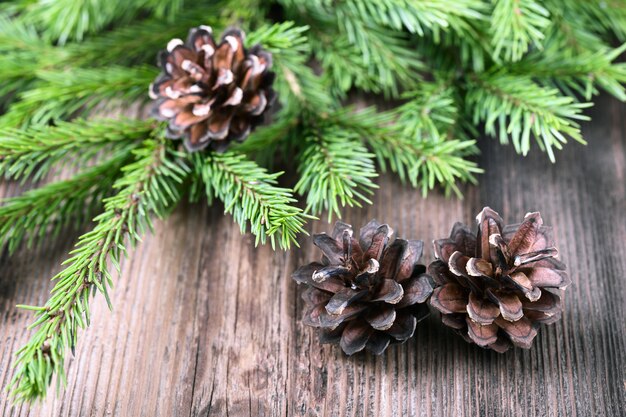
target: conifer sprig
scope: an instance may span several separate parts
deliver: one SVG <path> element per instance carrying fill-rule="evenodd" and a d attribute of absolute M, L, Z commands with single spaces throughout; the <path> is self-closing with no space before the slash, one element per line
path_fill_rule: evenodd
<path fill-rule="evenodd" d="M 210 204 L 216 197 L 224 203 L 226 213 L 231 214 L 243 233 L 249 229 L 256 239 L 255 244 L 265 244 L 268 239 L 274 249 L 277 245 L 283 249 L 288 249 L 292 243 L 297 244 L 296 238 L 298 234 L 305 233 L 304 224 L 311 217 L 292 204 L 296 202 L 290 189 L 277 187 L 277 179 L 282 173 L 269 173 L 242 154 L 232 151 L 223 154 L 213 153 L 206 158 L 194 155 L 194 164 L 205 186 L 206 195 Z"/>
<path fill-rule="evenodd" d="M 116 120 L 76 120 L 72 122 L 57 122 L 56 126 L 33 126 L 26 130 L 16 129 L 8 129 L 0 130 L 0 174 L 6 178 L 38 181 L 56 165 L 62 162 L 64 165 L 85 163 L 99 153 L 103 152 L 112 153 L 119 147 L 126 149 L 128 143 L 146 139 L 158 125 L 155 121 L 133 120 L 120 119 Z"/>
<path fill-rule="evenodd" d="M 62 379 L 64 352 L 75 344 L 78 329 L 88 323 L 88 289 L 98 288 L 106 296 L 111 280 L 107 259 L 118 264 L 127 241 L 133 245 L 153 215 L 164 215 L 187 190 L 194 201 L 204 193 L 210 202 L 220 199 L 243 231 L 250 230 L 258 242 L 286 248 L 295 241 L 309 215 L 295 204 L 294 193 L 303 197 L 311 214 L 339 215 L 342 207 L 368 203 L 378 171 L 389 170 L 425 194 L 437 186 L 460 195 L 459 183 L 474 182 L 481 170 L 472 159 L 479 128 L 526 155 L 534 142 L 552 159 L 568 138 L 583 143 L 579 122 L 587 119 L 582 110 L 600 89 L 625 101 L 626 66 L 618 61 L 626 47 L 613 44 L 615 39 L 626 41 L 626 7 L 623 1 L 592 2 L 584 0 L 277 0 L 269 3 L 256 0 L 185 1 L 179 0 L 14 0 L 0 3 L 0 172 L 7 179 L 40 180 L 57 166 L 78 165 L 80 174 L 7 200 L 0 208 L 0 243 L 10 249 L 89 214 L 89 206 L 104 207 L 93 231 L 81 237 L 68 267 L 58 275 L 52 297 L 44 307 L 35 307 L 37 330 L 30 343 L 19 352 L 18 371 L 12 385 L 17 398 L 30 400 L 44 395 L 54 373 Z M 246 47 L 259 43 L 272 54 L 279 102 L 273 124 L 256 130 L 247 141 L 222 154 L 182 155 L 160 139 L 164 126 L 152 121 L 103 121 L 78 119 L 112 103 L 122 106 L 147 99 L 147 87 L 156 75 L 155 56 L 171 38 L 185 38 L 188 28 L 208 24 L 218 33 L 231 24 L 247 30 Z M 277 174 L 265 170 L 276 161 L 279 154 L 297 176 L 294 190 L 279 186 Z M 394 99 L 378 109 L 370 107 L 359 110 L 347 105 L 360 91 Z"/>
<path fill-rule="evenodd" d="M 73 351 L 77 341 L 79 329 L 85 328 L 90 322 L 89 297 L 94 288 L 104 295 L 111 306 L 108 293 L 113 283 L 110 264 L 118 269 L 122 254 L 140 240 L 147 227 L 152 227 L 151 217 L 164 215 L 180 198 L 180 187 L 189 171 L 182 158 L 171 151 L 162 140 L 149 139 L 134 152 L 136 160 L 122 169 L 123 175 L 114 185 L 117 194 L 105 200 L 104 212 L 95 218 L 96 225 L 93 230 L 81 236 L 69 259 L 65 262 L 67 266 L 53 278 L 55 282 L 51 297 L 44 306 L 21 306 L 35 311 L 35 320 L 29 328 L 38 328 L 29 342 L 17 352 L 16 370 L 10 388 L 18 400 L 31 400 L 45 396 L 47 388 L 55 375 L 60 382 L 65 382 L 64 358 L 67 347 Z"/>
<path fill-rule="evenodd" d="M 299 156 L 299 173 L 300 179 L 293 189 L 299 193 L 306 196 L 307 209 L 315 213 L 320 213 L 326 209 L 330 221 L 333 215 L 341 217 L 340 207 L 351 206 L 361 207 L 362 203 L 372 204 L 369 197 L 373 193 L 373 189 L 378 188 L 372 180 L 377 176 L 374 163 L 374 157 L 361 142 L 360 138 L 355 134 L 331 124 L 324 124 L 304 130 L 305 143 Z"/>
<path fill-rule="evenodd" d="M 112 184 L 119 175 L 119 168 L 129 160 L 131 147 L 127 146 L 116 151 L 113 157 L 68 179 L 48 184 L 28 191 L 16 197 L 0 201 L 0 250 L 6 244 L 11 254 L 25 238 L 28 242 L 29 248 L 36 239 L 54 239 L 60 231 L 64 227 L 70 222 L 79 225 L 90 219 L 96 209 L 100 208 L 102 200 L 110 194 Z"/>
<path fill-rule="evenodd" d="M 95 107 L 107 101 L 114 101 L 121 105 L 127 105 L 140 99 L 147 100 L 147 87 L 158 73 L 154 68 L 144 67 L 126 68 L 113 66 L 105 69 L 82 69 L 73 73 L 66 70 L 38 72 L 37 76 L 40 81 L 34 88 L 26 91 L 19 96 L 20 100 L 10 107 L 6 114 L 0 116 L 0 128 L 9 128 L 26 127 L 32 125 L 44 125 L 52 121 L 66 119 L 72 116 L 87 113 Z"/>
<path fill-rule="evenodd" d="M 529 49 L 531 45 L 539 49 L 542 48 L 543 33 L 545 29 L 551 22 L 549 18 L 550 14 L 548 10 L 537 1 L 533 0 L 491 0 L 494 5 L 491 17 L 491 26 L 492 42 L 494 49 L 492 55 L 497 59 L 502 58 L 507 61 L 518 61 Z"/>
<path fill-rule="evenodd" d="M 511 140 L 517 152 L 525 155 L 529 152 L 531 144 L 531 134 L 535 136 L 538 146 L 547 153 L 551 161 L 555 161 L 554 148 L 561 149 L 568 137 L 585 144 L 577 120 L 590 120 L 581 111 L 593 104 L 577 102 L 571 97 L 561 95 L 557 89 L 541 87 L 532 81 L 531 77 L 515 76 L 499 72 L 493 73 L 476 74 L 469 79 L 466 103 L 475 123 L 484 122 L 486 134 L 499 138 L 501 143 L 507 143 Z"/>

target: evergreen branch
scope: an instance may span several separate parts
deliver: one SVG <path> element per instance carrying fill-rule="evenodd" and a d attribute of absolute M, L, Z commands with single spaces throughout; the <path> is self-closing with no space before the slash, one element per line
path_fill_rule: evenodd
<path fill-rule="evenodd" d="M 544 54 L 547 56 L 554 53 L 571 58 L 582 52 L 590 53 L 608 49 L 608 46 L 602 38 L 594 28 L 595 22 L 589 20 L 588 16 L 576 9 L 576 0 L 545 0 L 545 6 L 549 11 L 551 16 L 552 24 L 547 28 L 544 43 Z"/>
<path fill-rule="evenodd" d="M 438 142 L 425 141 L 419 142 L 408 140 L 400 135 L 376 135 L 365 138 L 376 156 L 382 170 L 386 170 L 388 165 L 392 172 L 397 173 L 401 179 L 407 179 L 414 188 L 421 188 L 423 197 L 437 185 L 441 185 L 448 196 L 452 190 L 461 199 L 462 194 L 457 185 L 458 182 L 469 182 L 474 184 L 477 182 L 475 175 L 483 172 L 475 162 L 465 159 L 476 153 L 475 141 L 454 139 Z"/>
<path fill-rule="evenodd" d="M 15 92 L 23 91 L 35 77 L 35 73 L 40 69 L 39 61 L 44 57 L 57 56 L 57 53 L 51 53 L 52 48 L 48 47 L 41 42 L 35 29 L 31 26 L 25 24 L 22 20 L 13 18 L 0 14 L 0 107 L 6 105 L 14 98 Z"/>
<path fill-rule="evenodd" d="M 411 50 L 405 39 L 399 37 L 379 38 L 377 44 L 386 43 L 389 55 L 385 58 L 380 54 L 373 60 L 369 59 L 371 51 L 364 56 L 363 51 L 356 45 L 352 43 L 344 33 L 336 32 L 318 34 L 312 41 L 313 49 L 324 70 L 324 76 L 329 79 L 333 94 L 343 98 L 348 91 L 353 87 L 372 93 L 383 93 L 388 96 L 397 96 L 403 86 L 416 85 L 421 78 L 420 73 L 424 68 L 424 64 L 417 58 L 416 52 Z M 370 32 L 370 36 L 385 36 L 384 32 Z M 393 55 L 393 61 L 387 61 L 389 66 L 383 65 L 384 59 L 388 60 Z"/>
<path fill-rule="evenodd" d="M 598 2 L 592 2 L 585 0 L 567 0 L 562 3 L 562 7 L 568 8 L 574 13 L 582 15 L 586 17 L 589 25 L 595 29 L 597 33 L 604 35 L 605 38 L 610 38 L 614 35 L 622 42 L 626 42 L 626 3 L 622 0 L 609 0 Z"/>
<path fill-rule="evenodd" d="M 157 17 L 160 18 L 165 18 L 172 22 L 178 19 L 178 15 L 184 8 L 185 4 L 185 0 L 144 0 L 144 7 Z"/>
<path fill-rule="evenodd" d="M 405 29 L 412 33 L 424 36 L 426 32 L 445 30 L 454 25 L 458 19 L 470 20 L 477 19 L 484 19 L 484 3 L 479 0 L 430 0 L 426 1 L 392 0 L 347 0 L 339 2 L 340 7 L 344 7 L 351 15 L 358 16 L 361 21 L 369 21 L 374 22 L 378 25 L 383 26 L 399 31 Z"/>
<path fill-rule="evenodd" d="M 94 229 L 80 237 L 70 259 L 65 262 L 67 266 L 53 278 L 56 283 L 46 304 L 41 307 L 23 307 L 35 311 L 35 320 L 29 328 L 38 328 L 29 342 L 17 351 L 16 370 L 9 387 L 13 396 L 19 401 L 28 401 L 44 397 L 54 375 L 65 383 L 64 360 L 67 348 L 74 350 L 79 329 L 88 326 L 90 321 L 89 293 L 97 288 L 104 296 L 111 307 L 108 293 L 112 283 L 109 262 L 119 269 L 119 262 L 127 247 L 138 242 L 146 227 L 151 227 L 150 215 L 161 216 L 179 200 L 179 187 L 188 171 L 174 152 L 167 149 L 165 144 L 159 140 L 147 140 L 143 146 L 135 151 L 136 161 L 122 169 L 122 176 L 114 184 L 118 194 L 105 200 L 104 212 L 95 218 L 96 225 Z"/>
<path fill-rule="evenodd" d="M 119 174 L 120 167 L 129 160 L 131 147 L 126 146 L 115 153 L 110 159 L 74 176 L 70 179 L 49 184 L 26 192 L 22 195 L 4 200 L 4 205 L 0 206 L 0 249 L 6 244 L 11 254 L 26 237 L 29 248 L 35 239 L 52 238 L 56 237 L 62 228 L 72 222 L 77 225 L 85 223 L 92 215 L 95 210 L 100 208 L 101 202 L 110 192 L 113 183 Z"/>
<path fill-rule="evenodd" d="M 20 94 L 20 101 L 14 103 L 4 115 L 0 117 L 0 128 L 11 128 L 24 127 L 30 125 L 45 125 L 51 121 L 62 120 L 78 113 L 87 113 L 104 101 L 113 100 L 122 104 L 130 103 L 141 98 L 148 99 L 147 87 L 153 80 L 158 73 L 157 69 L 140 67 L 134 68 L 111 67 L 99 69 L 84 69 L 76 70 L 69 74 L 66 70 L 54 71 L 42 71 L 37 74 L 41 82 L 34 88 Z"/>
<path fill-rule="evenodd" d="M 206 159 L 196 153 L 193 160 L 197 173 L 204 182 L 206 194 L 210 204 L 216 197 L 224 203 L 225 213 L 229 213 L 240 226 L 241 233 L 245 233 L 249 225 L 251 233 L 256 237 L 255 244 L 265 244 L 269 237 L 273 249 L 277 244 L 283 249 L 288 249 L 293 242 L 297 247 L 297 234 L 306 232 L 303 227 L 307 219 L 311 217 L 303 213 L 301 209 L 294 206 L 295 200 L 290 189 L 277 187 L 276 180 L 282 173 L 269 173 L 242 154 L 232 151 L 221 154 L 211 153 Z"/>
<path fill-rule="evenodd" d="M 304 129 L 305 145 L 298 158 L 300 179 L 293 189 L 302 195 L 306 194 L 307 206 L 307 211 L 317 214 L 323 210 L 327 210 L 329 223 L 334 214 L 341 218 L 340 207 L 351 206 L 361 207 L 361 202 L 372 204 L 367 195 L 373 194 L 373 189 L 378 187 L 371 180 L 377 176 L 374 166 L 373 157 L 361 143 L 358 137 L 354 134 L 331 124 L 308 127 Z"/>
<path fill-rule="evenodd" d="M 356 112 L 346 109 L 333 115 L 333 121 L 343 128 L 354 131 L 369 146 L 376 157 L 380 167 L 383 172 L 390 168 L 403 182 L 408 181 L 414 188 L 421 188 L 424 196 L 437 185 L 442 186 L 447 196 L 453 190 L 458 197 L 463 197 L 456 182 L 467 182 L 476 183 L 475 175 L 483 172 L 476 163 L 466 159 L 478 152 L 474 140 L 443 138 L 421 141 L 404 134 L 405 128 L 402 123 L 391 124 L 398 118 L 398 110 L 378 114 L 374 108 L 367 108 Z"/>
<path fill-rule="evenodd" d="M 571 97 L 560 95 L 558 90 L 539 86 L 528 76 L 516 76 L 502 72 L 475 74 L 468 79 L 468 91 L 466 97 L 466 105 L 474 123 L 485 122 L 485 129 L 488 134 L 495 137 L 497 128 L 501 144 L 507 144 L 510 137 L 517 152 L 526 155 L 530 149 L 530 137 L 532 132 L 541 150 L 547 152 L 551 161 L 555 160 L 553 148 L 561 149 L 563 143 L 567 142 L 566 135 L 581 143 L 585 143 L 576 120 L 590 120 L 580 113 L 592 103 L 578 103 Z"/>
<path fill-rule="evenodd" d="M 330 47 L 329 56 L 334 59 L 324 60 L 320 53 L 316 54 L 319 59 L 328 66 L 327 70 L 333 73 L 348 69 L 339 60 L 346 61 L 351 53 L 353 60 L 360 55 L 361 67 L 368 73 L 369 83 L 361 83 L 361 86 L 377 86 L 371 91 L 381 91 L 391 96 L 398 96 L 401 86 L 409 88 L 421 80 L 420 73 L 424 66 L 409 40 L 401 33 L 361 20 L 342 8 L 334 8 L 335 17 L 339 30 L 337 34 L 330 33 L 331 38 L 322 34 L 317 36 L 328 45 L 334 42 L 338 38 L 341 43 L 341 37 L 345 37 L 343 43 L 348 43 L 354 47 L 337 50 L 337 44 Z M 351 76 L 355 81 L 359 78 L 352 69 L 344 77 Z M 345 87 L 348 83 L 344 82 L 338 86 L 346 91 Z"/>
<path fill-rule="evenodd" d="M 42 44 L 36 30 L 33 26 L 28 24 L 22 19 L 15 18 L 3 13 L 0 16 L 0 52 L 7 52 L 11 50 L 20 50 L 24 52 L 42 52 L 49 48 Z"/>
<path fill-rule="evenodd" d="M 289 109 L 283 109 L 276 115 L 274 115 L 272 123 L 258 128 L 242 143 L 234 145 L 233 149 L 240 153 L 244 153 L 253 159 L 262 166 L 272 169 L 278 153 L 286 156 L 292 151 L 296 141 L 288 140 L 297 135 L 299 125 L 298 120 L 299 114 Z"/>
<path fill-rule="evenodd" d="M 62 45 L 71 40 L 82 41 L 85 35 L 98 33 L 113 25 L 120 25 L 130 22 L 147 13 L 161 19 L 167 19 L 171 23 L 183 9 L 184 0 L 141 0 L 137 1 L 119 0 L 96 1 L 90 0 L 39 0 L 23 8 L 20 18 L 26 21 L 34 22 L 46 40 L 56 42 Z"/>
<path fill-rule="evenodd" d="M 28 7 L 23 18 L 29 21 L 36 22 L 37 27 L 42 31 L 46 39 L 63 44 L 70 40 L 82 40 L 85 35 L 96 33 L 114 22 L 118 24 L 127 22 L 134 18 L 143 2 L 120 0 L 94 1 L 88 0 L 39 0 Z"/>
<path fill-rule="evenodd" d="M 423 66 L 407 36 L 400 32 L 377 24 L 362 14 L 354 13 L 349 3 L 331 4 L 325 1 L 317 2 L 283 1 L 290 13 L 298 14 L 303 8 L 307 14 L 307 20 L 314 29 L 311 38 L 314 54 L 329 74 L 328 79 L 334 82 L 332 86 L 336 95 L 342 96 L 353 84 L 365 89 L 376 92 L 382 91 L 388 95 L 397 95 L 402 84 L 414 84 L 420 80 L 419 72 Z"/>
<path fill-rule="evenodd" d="M 459 116 L 458 105 L 455 99 L 455 91 L 449 84 L 440 82 L 423 82 L 415 90 L 406 92 L 402 97 L 410 101 L 398 107 L 393 111 L 397 114 L 396 123 L 402 134 L 418 142 L 426 140 L 436 141 L 445 139 L 448 134 L 455 128 Z"/>
<path fill-rule="evenodd" d="M 249 47 L 258 44 L 262 45 L 264 49 L 273 54 L 273 56 L 281 58 L 286 56 L 297 59 L 302 58 L 301 55 L 310 53 L 310 48 L 304 33 L 308 31 L 308 26 L 296 26 L 294 22 L 290 21 L 269 25 L 265 25 L 247 34 L 245 42 Z"/>
<path fill-rule="evenodd" d="M 173 38 L 185 38 L 187 28 L 203 24 L 208 24 L 219 30 L 223 22 L 218 18 L 220 3 L 206 6 L 188 8 L 176 16 L 177 25 L 172 25 L 168 18 L 151 18 L 132 23 L 77 44 L 71 44 L 60 47 L 52 47 L 41 39 L 33 28 L 23 24 L 22 19 L 9 19 L 0 15 L 0 52 L 4 52 L 0 57 L 0 104 L 9 98 L 8 93 L 16 91 L 24 91 L 37 76 L 41 69 L 54 70 L 70 70 L 79 67 L 96 67 L 156 62 L 157 52 Z"/>
<path fill-rule="evenodd" d="M 246 41 L 248 45 L 261 44 L 269 51 L 273 53 L 274 67 L 277 74 L 275 85 L 279 98 L 284 106 L 294 110 L 293 115 L 305 110 L 328 109 L 335 105 L 332 98 L 327 92 L 328 88 L 324 79 L 314 74 L 313 70 L 306 63 L 310 54 L 310 45 L 303 33 L 308 30 L 307 26 L 296 27 L 290 22 L 269 26 L 264 26 L 249 34 Z"/>
<path fill-rule="evenodd" d="M 25 130 L 11 129 L 0 130 L 0 174 L 7 178 L 40 180 L 55 165 L 62 162 L 66 165 L 70 162 L 83 163 L 99 153 L 113 154 L 117 148 L 126 149 L 127 143 L 142 140 L 149 136 L 155 127 L 155 121 L 127 120 L 96 120 L 90 121 L 78 120 L 70 123 L 66 122 L 58 122 L 56 126 L 35 126 Z"/>
<path fill-rule="evenodd" d="M 603 48 L 595 52 L 582 51 L 572 56 L 562 54 L 557 51 L 552 51 L 548 54 L 532 54 L 508 68 L 511 72 L 519 74 L 532 74 L 533 78 L 544 85 L 556 86 L 569 95 L 573 96 L 577 93 L 589 100 L 598 92 L 596 85 L 602 88 L 622 101 L 626 101 L 626 92 L 624 88 L 626 81 L 626 63 L 613 63 L 626 49 L 626 43 L 620 47 L 609 51 Z"/>
<path fill-rule="evenodd" d="M 97 37 L 91 38 L 81 43 L 68 45 L 64 48 L 54 48 L 64 52 L 65 56 L 54 59 L 49 59 L 51 65 L 58 67 L 70 66 L 74 67 L 79 66 L 91 67 L 145 63 L 153 64 L 156 60 L 157 52 L 165 47 L 168 41 L 174 38 L 186 38 L 188 29 L 202 24 L 212 26 L 215 31 L 223 29 L 223 23 L 218 15 L 223 2 L 217 2 L 213 4 L 196 5 L 192 7 L 187 7 L 175 15 L 176 24 L 172 24 L 171 20 L 172 14 L 167 18 L 162 17 L 150 18 L 122 26 Z M 173 7 L 183 0 L 176 0 L 172 3 Z"/>
<path fill-rule="evenodd" d="M 526 53 L 531 44 L 538 49 L 542 49 L 543 31 L 550 25 L 549 11 L 535 0 L 492 0 L 494 7 L 491 18 L 491 25 L 492 43 L 494 47 L 493 55 L 494 59 L 502 58 L 507 61 L 517 61 Z"/>

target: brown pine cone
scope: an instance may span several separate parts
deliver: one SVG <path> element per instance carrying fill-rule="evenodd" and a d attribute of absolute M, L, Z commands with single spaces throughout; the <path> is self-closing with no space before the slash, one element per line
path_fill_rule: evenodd
<path fill-rule="evenodd" d="M 243 141 L 255 126 L 262 123 L 264 114 L 276 95 L 272 88 L 274 73 L 269 70 L 272 64 L 271 54 L 263 50 L 257 45 L 248 50 L 243 47 L 244 32 L 238 29 L 229 29 L 223 32 L 220 43 L 215 43 L 210 26 L 191 28 L 186 43 L 179 39 L 174 39 L 168 43 L 167 49 L 159 54 L 159 64 L 162 68 L 162 72 L 150 87 L 150 97 L 156 100 L 153 112 L 157 119 L 169 121 L 168 136 L 173 139 L 184 137 L 184 145 L 190 152 L 205 149 L 208 145 L 217 150 L 224 150 L 232 140 Z"/>
<path fill-rule="evenodd" d="M 476 238 L 467 226 L 460 223 L 455 224 L 449 238 L 433 241 L 437 260 L 429 265 L 429 273 L 437 284 L 429 303 L 441 312 L 443 323 L 454 329 L 469 342 L 504 353 L 512 345 L 524 348 L 530 348 L 539 325 L 553 323 L 561 317 L 563 291 L 570 281 L 565 271 L 565 265 L 556 259 L 558 252 L 552 245 L 551 228 L 544 226 L 539 212 L 528 213 L 521 224 L 504 226 L 499 214 L 486 206 L 477 217 L 478 231 Z"/>
<path fill-rule="evenodd" d="M 305 324 L 320 328 L 320 342 L 325 343 L 338 343 L 346 354 L 350 355 L 365 349 L 380 355 L 390 343 L 404 342 L 413 335 L 417 322 L 428 314 L 428 308 L 424 303 L 433 291 L 430 278 L 425 272 L 425 266 L 417 264 L 423 249 L 423 241 L 396 239 L 389 243 L 394 230 L 373 220 L 360 230 L 360 239 L 353 238 L 353 231 L 350 225 L 340 222 L 336 222 L 332 236 L 320 234 L 314 236 L 314 244 L 322 250 L 323 256 L 321 263 L 316 262 L 303 266 L 293 273 L 291 278 L 310 287 L 302 294 L 307 307 L 303 320 Z"/>

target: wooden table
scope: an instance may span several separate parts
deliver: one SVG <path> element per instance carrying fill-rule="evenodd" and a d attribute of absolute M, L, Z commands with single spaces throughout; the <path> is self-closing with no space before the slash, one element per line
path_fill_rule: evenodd
<path fill-rule="evenodd" d="M 289 276 L 296 266 L 319 257 L 309 240 L 302 237 L 302 249 L 273 253 L 269 247 L 255 248 L 251 236 L 242 236 L 230 217 L 222 215 L 223 206 L 183 205 L 130 255 L 111 298 L 115 309 L 110 313 L 100 295 L 93 303 L 91 328 L 80 335 L 75 357 L 67 360 L 68 387 L 39 405 L 10 407 L 4 389 L 10 378 L 13 353 L 30 335 L 24 329 L 31 320 L 31 312 L 15 309 L 16 303 L 43 304 L 51 287 L 49 280 L 77 236 L 72 232 L 35 250 L 21 250 L 15 256 L 1 255 L 0 282 L 0 414 L 4 416 L 373 416 L 625 416 L 626 408 L 626 106 L 603 96 L 590 112 L 594 121 L 584 125 L 587 148 L 571 142 L 552 165 L 536 148 L 526 159 L 490 139 L 481 140 L 480 164 L 486 171 L 477 187 L 464 187 L 465 200 L 447 199 L 435 191 L 427 199 L 389 176 L 382 176 L 372 207 L 344 210 L 346 221 L 358 226 L 373 217 L 390 224 L 400 236 L 427 240 L 446 236 L 455 220 L 471 221 L 484 204 L 492 206 L 509 222 L 519 221 L 528 210 L 540 210 L 547 224 L 553 224 L 562 259 L 568 264 L 573 283 L 567 293 L 564 320 L 541 329 L 531 351 L 516 349 L 502 355 L 467 344 L 432 317 L 419 324 L 415 336 L 407 344 L 389 349 L 380 358 L 365 354 L 345 358 L 336 347 L 320 346 L 314 332 L 300 323 L 303 304 L 299 289 Z M 17 184 L 3 184 L 0 196 L 19 193 Z M 310 224 L 313 232 L 329 230 L 330 225 L 320 221 Z M 428 243 L 424 260 L 432 259 L 432 251 Z"/>

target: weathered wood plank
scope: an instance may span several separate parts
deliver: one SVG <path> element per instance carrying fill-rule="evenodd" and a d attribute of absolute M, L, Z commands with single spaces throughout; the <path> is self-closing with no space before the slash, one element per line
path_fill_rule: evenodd
<path fill-rule="evenodd" d="M 345 220 L 357 226 L 373 217 L 391 224 L 400 236 L 420 237 L 427 241 L 445 236 L 456 219 L 470 222 L 483 205 L 490 205 L 510 221 L 518 221 L 528 210 L 540 210 L 546 222 L 553 225 L 563 260 L 567 261 L 574 283 L 566 296 L 566 310 L 562 322 L 542 328 L 531 351 L 515 350 L 501 355 L 468 345 L 439 324 L 434 316 L 419 324 L 415 337 L 404 345 L 390 349 L 381 357 L 365 355 L 348 358 L 332 347 L 319 345 L 313 331 L 299 323 L 303 307 L 299 288 L 288 278 L 295 266 L 319 257 L 309 240 L 302 239 L 302 250 L 272 253 L 270 247 L 255 248 L 250 236 L 241 236 L 229 217 L 223 217 L 220 207 L 184 204 L 165 222 L 158 223 L 155 234 L 147 237 L 125 263 L 112 297 L 114 311 L 110 313 L 101 297 L 94 299 L 92 327 L 81 335 L 75 358 L 68 359 L 68 386 L 58 397 L 53 394 L 41 405 L 12 407 L 0 393 L 0 414 L 4 416 L 152 416 L 156 415 L 225 416 L 609 416 L 626 415 L 626 194 L 626 108 L 612 99 L 601 98 L 584 130 L 590 146 L 570 144 L 553 166 L 538 152 L 524 158 L 490 140 L 482 140 L 480 162 L 487 172 L 479 187 L 467 187 L 465 200 L 447 199 L 435 193 L 427 198 L 383 175 L 373 206 L 345 211 Z M 0 387 L 7 386 L 14 351 L 27 340 L 30 313 L 13 308 L 16 303 L 43 303 L 51 286 L 49 281 L 77 234 L 70 232 L 58 241 L 50 241 L 34 251 L 22 250 L 12 258 L 2 254 L 0 276 Z M 0 195 L 14 195 L 20 191 L 16 184 L 2 184 Z M 322 221 L 312 223 L 314 233 L 331 227 Z M 432 259 L 432 250 L 427 243 L 424 260 Z"/>

